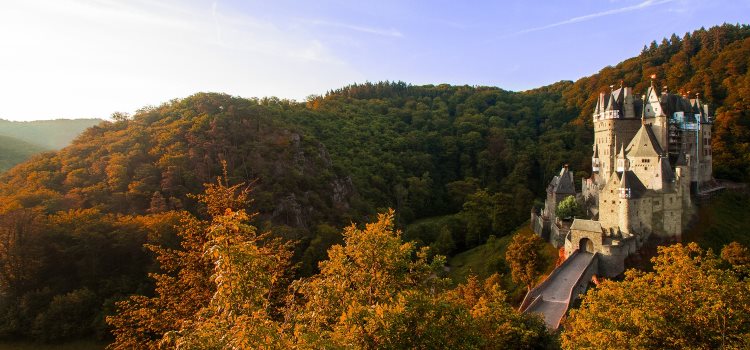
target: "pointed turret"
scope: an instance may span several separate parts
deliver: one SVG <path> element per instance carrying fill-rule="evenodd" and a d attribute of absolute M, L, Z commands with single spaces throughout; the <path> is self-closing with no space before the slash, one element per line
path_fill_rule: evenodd
<path fill-rule="evenodd" d="M 620 145 L 620 149 L 617 155 L 617 166 L 616 171 L 619 172 L 623 172 L 628 171 L 628 160 L 625 155 L 624 149 L 624 145 Z"/>
<path fill-rule="evenodd" d="M 629 177 L 627 173 L 623 173 L 621 177 L 621 179 L 619 187 L 620 198 L 630 198 L 631 196 L 631 189 L 629 184 L 628 177 Z"/>
<path fill-rule="evenodd" d="M 594 120 L 596 120 L 601 112 L 601 104 L 603 99 L 602 95 L 604 94 L 602 92 L 597 99 L 596 107 L 595 105 L 593 116 L 594 118 Z"/>
<path fill-rule="evenodd" d="M 606 107 L 606 111 L 613 112 L 619 110 L 614 94 L 611 93 L 609 96 L 608 102 Z"/>
<path fill-rule="evenodd" d="M 644 106 L 643 106 L 646 118 L 652 118 L 660 116 L 664 116 L 660 100 L 660 97 L 655 88 L 652 81 L 650 86 L 647 91 L 646 96 L 646 100 Z"/>

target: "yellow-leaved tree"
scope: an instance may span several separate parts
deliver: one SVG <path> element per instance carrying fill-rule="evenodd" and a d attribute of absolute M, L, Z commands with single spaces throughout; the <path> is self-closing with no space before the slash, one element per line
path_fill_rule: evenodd
<path fill-rule="evenodd" d="M 448 288 L 449 280 L 442 277 L 445 257 L 438 255 L 429 261 L 428 248 L 418 249 L 414 243 L 402 241 L 400 232 L 393 227 L 394 211 L 388 211 L 362 230 L 353 225 L 344 230 L 344 244 L 334 246 L 328 251 L 329 259 L 320 263 L 320 274 L 293 283 L 293 292 L 287 318 L 292 321 L 295 346 L 303 348 L 398 349 L 495 349 L 546 348 L 554 343 L 540 318 L 520 314 L 509 305 L 496 276 L 481 284 L 474 276 L 464 285 L 452 290 Z"/>
<path fill-rule="evenodd" d="M 378 220 L 362 228 L 352 225 L 343 231 L 344 243 L 328 249 L 328 259 L 320 263 L 320 274 L 290 282 L 292 251 L 290 245 L 266 233 L 260 233 L 248 223 L 251 218 L 242 208 L 246 200 L 246 192 L 222 182 L 207 186 L 205 194 L 197 197 L 207 206 L 210 222 L 186 216 L 187 223 L 180 232 L 183 242 L 181 251 L 153 247 L 166 273 L 154 275 L 157 285 L 155 297 L 135 296 L 118 304 L 120 313 L 107 319 L 114 328 L 116 340 L 109 348 L 246 349 L 316 349 L 323 348 L 346 349 L 501 349 L 548 348 L 555 343 L 541 320 L 534 316 L 522 315 L 509 305 L 496 276 L 482 283 L 472 276 L 466 284 L 449 289 L 450 280 L 444 277 L 445 257 L 437 255 L 430 259 L 429 248 L 418 248 L 414 242 L 402 242 L 400 231 L 394 229 L 394 211 L 379 215 Z"/>
<path fill-rule="evenodd" d="M 710 251 L 704 251 L 694 243 L 686 245 L 677 244 L 669 247 L 659 247 L 659 254 L 654 259 L 654 272 L 627 271 L 623 281 L 606 281 L 586 294 L 579 309 L 572 310 L 562 333 L 563 349 L 750 349 L 750 282 L 740 279 L 735 271 L 725 268 L 723 262 Z"/>
<path fill-rule="evenodd" d="M 401 241 L 401 233 L 393 228 L 394 211 L 380 214 L 377 221 L 366 225 L 362 230 L 353 225 L 344 230 L 344 244 L 331 247 L 328 252 L 328 259 L 320 263 L 320 274 L 293 282 L 294 293 L 288 312 L 288 318 L 293 321 L 296 341 L 299 346 L 305 348 L 382 348 L 397 347 L 410 348 L 417 344 L 429 345 L 430 341 L 439 342 L 449 335 L 451 328 L 446 326 L 450 323 L 455 324 L 455 341 L 461 341 L 461 323 L 455 311 L 448 305 L 437 305 L 433 296 L 447 288 L 448 280 L 440 277 L 445 261 L 443 256 L 436 256 L 432 261 L 428 261 L 428 248 L 418 249 L 413 243 Z"/>
<path fill-rule="evenodd" d="M 233 186 L 219 180 L 214 184 L 207 184 L 205 193 L 196 197 L 206 206 L 210 220 L 201 220 L 186 213 L 179 233 L 182 249 L 178 250 L 159 247 L 150 247 L 156 254 L 164 273 L 152 275 L 156 282 L 156 297 L 134 296 L 118 304 L 118 314 L 107 319 L 114 330 L 115 341 L 110 345 L 111 349 L 181 348 L 188 349 L 281 347 L 281 326 L 273 316 L 277 315 L 291 271 L 289 264 L 291 253 L 289 245 L 265 233 L 260 233 L 248 223 L 252 216 L 247 214 L 243 208 L 248 204 L 247 191 L 241 190 L 242 184 Z"/>

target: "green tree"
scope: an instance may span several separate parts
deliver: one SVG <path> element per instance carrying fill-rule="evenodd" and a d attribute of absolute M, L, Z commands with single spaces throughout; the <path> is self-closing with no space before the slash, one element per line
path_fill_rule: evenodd
<path fill-rule="evenodd" d="M 563 219 L 581 218 L 584 214 L 583 210 L 578 202 L 574 196 L 568 196 L 559 203 L 556 209 L 555 213 L 558 218 Z"/>
<path fill-rule="evenodd" d="M 441 227 L 437 239 L 430 246 L 432 253 L 446 256 L 451 254 L 455 248 L 455 243 L 453 239 L 453 234 L 447 226 Z"/>

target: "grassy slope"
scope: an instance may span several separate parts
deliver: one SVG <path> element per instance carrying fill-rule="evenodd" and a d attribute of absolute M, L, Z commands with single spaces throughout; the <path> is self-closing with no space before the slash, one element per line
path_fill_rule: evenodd
<path fill-rule="evenodd" d="M 520 227 L 511 235 L 493 239 L 489 239 L 487 243 L 456 255 L 449 260 L 450 271 L 449 275 L 457 284 L 465 281 L 467 276 L 472 272 L 482 278 L 486 278 L 494 273 L 498 273 L 502 275 L 503 286 L 509 293 L 511 300 L 521 299 L 526 291 L 524 286 L 516 285 L 512 280 L 510 271 L 505 261 L 505 252 L 512 239 L 513 235 L 520 234 L 533 234 L 527 222 Z M 545 254 L 545 262 L 547 266 L 545 275 L 552 271 L 557 258 L 557 250 L 550 245 L 546 245 Z"/>
<path fill-rule="evenodd" d="M 728 190 L 698 208 L 696 223 L 683 235 L 683 242 L 697 242 L 702 248 L 710 248 L 718 253 L 723 246 L 734 241 L 750 247 L 750 211 L 750 195 L 746 193 Z"/>
<path fill-rule="evenodd" d="M 20 140 L 16 138 L 0 135 L 0 172 L 3 172 L 9 169 L 13 166 L 27 159 L 33 155 L 49 149 L 47 148 Z"/>

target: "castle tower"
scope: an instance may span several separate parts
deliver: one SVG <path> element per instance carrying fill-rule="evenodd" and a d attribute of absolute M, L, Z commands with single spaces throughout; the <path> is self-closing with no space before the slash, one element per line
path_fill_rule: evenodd
<path fill-rule="evenodd" d="M 635 134 L 640 126 L 632 93 L 632 88 L 624 87 L 614 90 L 612 85 L 610 94 L 600 93 L 594 110 L 593 119 L 595 134 L 595 145 L 598 152 L 600 178 L 606 181 L 616 169 L 616 157 L 619 145 L 628 142 Z M 592 170 L 593 168 L 593 157 L 592 159 Z"/>
<path fill-rule="evenodd" d="M 652 80 L 650 87 L 649 87 L 647 91 L 645 103 L 643 109 L 644 116 L 647 120 L 651 120 L 652 129 L 661 149 L 668 149 L 667 139 L 667 135 L 669 128 L 668 121 L 668 117 L 662 105 L 662 99 L 666 99 L 666 88 L 665 86 L 661 98 L 657 93 Z"/>
<path fill-rule="evenodd" d="M 692 112 L 700 125 L 698 132 L 699 136 L 697 141 L 698 145 L 700 162 L 699 167 L 699 173 L 695 174 L 696 180 L 699 183 L 710 181 L 712 178 L 712 150 L 711 145 L 712 119 L 709 113 L 709 109 L 707 104 L 702 104 L 700 100 L 700 94 L 696 94 L 696 98 L 690 101 L 691 102 Z"/>

